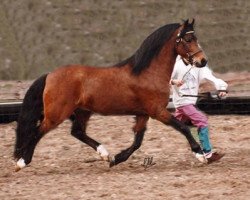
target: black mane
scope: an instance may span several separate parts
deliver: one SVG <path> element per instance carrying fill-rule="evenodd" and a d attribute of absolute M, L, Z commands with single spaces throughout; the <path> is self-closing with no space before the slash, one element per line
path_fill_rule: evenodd
<path fill-rule="evenodd" d="M 132 68 L 132 73 L 136 75 L 138 75 L 145 69 L 149 66 L 153 58 L 157 56 L 161 50 L 167 40 L 169 40 L 171 36 L 176 29 L 180 27 L 180 23 L 176 23 L 172 24 L 169 24 L 162 27 L 158 29 L 148 36 L 143 42 L 139 48 L 132 56 L 121 62 L 115 65 L 115 66 L 119 67 L 123 66 L 127 64 L 130 64 Z"/>

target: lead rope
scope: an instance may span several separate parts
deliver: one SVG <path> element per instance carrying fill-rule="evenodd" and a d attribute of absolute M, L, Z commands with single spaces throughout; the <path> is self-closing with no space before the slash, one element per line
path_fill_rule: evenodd
<path fill-rule="evenodd" d="M 192 64 L 188 71 L 184 74 L 181 80 L 182 81 L 183 81 L 185 77 L 190 71 L 193 67 Z"/>
<path fill-rule="evenodd" d="M 182 81 L 183 81 L 185 77 L 190 71 L 193 67 L 192 64 L 191 66 L 188 70 L 183 76 L 181 80 Z M 182 94 L 181 95 L 178 89 L 178 95 L 181 97 L 185 96 Z"/>

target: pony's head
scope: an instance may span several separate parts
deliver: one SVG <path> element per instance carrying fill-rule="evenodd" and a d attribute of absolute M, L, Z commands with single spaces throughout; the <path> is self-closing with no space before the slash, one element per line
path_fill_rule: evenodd
<path fill-rule="evenodd" d="M 207 64 L 207 60 L 206 56 L 198 42 L 198 41 L 195 35 L 194 28 L 194 20 L 195 22 L 194 18 L 190 24 L 188 19 L 180 26 L 179 31 L 177 35 L 176 42 L 176 50 L 177 54 L 179 54 L 186 63 L 193 65 L 200 68 L 205 66 Z"/>

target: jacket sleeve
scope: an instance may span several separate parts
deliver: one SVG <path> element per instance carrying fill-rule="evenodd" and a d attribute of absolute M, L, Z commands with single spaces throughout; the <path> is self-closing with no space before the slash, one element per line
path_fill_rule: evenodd
<path fill-rule="evenodd" d="M 203 67 L 205 68 L 201 68 L 200 73 L 200 81 L 204 79 L 205 79 L 212 82 L 217 90 L 226 90 L 228 86 L 228 84 L 226 82 L 221 79 L 215 77 L 212 72 L 209 68 L 208 66 Z"/>
<path fill-rule="evenodd" d="M 178 56 L 176 59 L 176 60 L 171 76 L 171 80 L 170 81 L 173 79 L 177 79 L 178 75 L 178 73 L 179 65 L 180 65 L 182 61 L 180 57 Z"/>

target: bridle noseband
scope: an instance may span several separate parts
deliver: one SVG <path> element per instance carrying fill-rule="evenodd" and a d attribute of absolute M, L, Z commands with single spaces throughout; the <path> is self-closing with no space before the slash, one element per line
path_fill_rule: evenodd
<path fill-rule="evenodd" d="M 184 35 L 192 33 L 193 35 L 194 31 L 190 31 L 186 32 L 182 37 L 181 34 L 181 33 L 182 32 L 178 33 L 176 41 L 177 46 L 181 43 L 182 43 L 188 57 L 188 60 L 186 60 L 190 63 L 189 64 L 193 65 L 195 63 L 193 57 L 197 54 L 203 51 L 201 50 L 203 49 L 200 49 L 193 53 L 190 53 L 188 49 L 187 43 L 183 37 Z"/>

